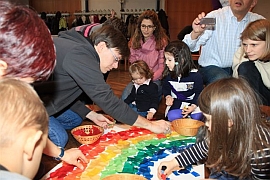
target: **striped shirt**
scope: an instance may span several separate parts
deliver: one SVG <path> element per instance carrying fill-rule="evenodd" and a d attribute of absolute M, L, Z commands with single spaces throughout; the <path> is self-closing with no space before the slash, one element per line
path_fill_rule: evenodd
<path fill-rule="evenodd" d="M 257 151 L 258 153 L 258 158 L 256 159 L 252 153 L 251 160 L 251 168 L 252 166 L 251 173 L 254 179 L 259 179 L 257 180 L 264 179 L 270 179 L 270 148 L 264 148 L 263 150 L 263 154 L 261 151 Z M 257 128 L 261 128 L 259 130 L 260 134 L 259 135 L 260 139 L 266 139 L 266 142 L 265 142 L 269 147 L 270 141 L 270 134 L 269 130 L 265 129 L 262 128 L 257 126 Z M 267 147 L 263 144 L 263 141 L 261 141 L 263 147 Z M 264 168 L 259 168 L 261 166 Z"/>
<path fill-rule="evenodd" d="M 197 143 L 193 146 L 180 153 L 175 159 L 177 160 L 180 167 L 185 167 L 188 165 L 193 164 L 201 160 L 205 159 L 208 155 L 208 151 L 209 147 L 207 142 L 205 140 L 202 141 Z M 270 148 L 268 147 L 263 149 L 263 155 L 259 150 L 258 153 L 258 159 L 255 159 L 253 153 L 251 156 L 251 173 L 252 179 L 256 179 L 261 180 L 270 179 Z M 266 143 L 269 147 L 270 144 L 270 131 L 261 127 L 256 127 L 260 129 L 260 133 L 259 136 L 261 140 L 266 138 Z M 256 160 L 260 160 L 258 162 L 258 164 Z M 259 167 L 264 167 L 260 169 Z"/>
<path fill-rule="evenodd" d="M 232 13 L 230 6 L 225 7 L 211 12 L 206 15 L 206 17 L 216 17 L 216 23 L 214 27 L 209 26 L 200 37 L 194 40 L 191 39 L 191 35 L 189 34 L 186 35 L 183 41 L 187 44 L 192 52 L 199 51 L 200 47 L 202 46 L 201 50 L 201 54 L 198 61 L 199 65 L 204 66 L 214 65 L 222 68 L 231 67 L 233 60 L 233 56 L 236 51 L 240 46 L 241 41 L 240 36 L 243 30 L 244 30 L 248 23 L 254 21 L 258 19 L 264 19 L 264 17 L 255 13 L 249 12 L 246 15 L 242 20 L 238 22 L 236 17 Z"/>

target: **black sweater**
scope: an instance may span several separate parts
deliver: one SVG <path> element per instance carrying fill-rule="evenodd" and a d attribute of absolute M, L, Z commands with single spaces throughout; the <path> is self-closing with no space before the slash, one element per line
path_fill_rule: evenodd
<path fill-rule="evenodd" d="M 154 108 L 157 112 L 158 108 L 159 100 L 158 90 L 158 86 L 154 83 L 151 80 L 149 84 L 150 85 L 145 84 L 141 85 L 136 92 L 136 89 L 134 85 L 133 84 L 133 88 L 130 94 L 129 95 L 124 101 L 128 104 L 132 103 L 134 100 L 136 103 L 136 105 L 139 112 L 144 112 L 149 111 L 150 108 Z"/>

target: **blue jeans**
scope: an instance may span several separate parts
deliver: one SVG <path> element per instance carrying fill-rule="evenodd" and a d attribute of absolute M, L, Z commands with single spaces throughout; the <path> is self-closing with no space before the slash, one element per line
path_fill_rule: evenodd
<path fill-rule="evenodd" d="M 202 75 L 204 84 L 207 85 L 220 79 L 227 78 L 227 77 L 231 77 L 232 73 L 232 69 L 231 67 L 225 68 L 221 68 L 213 65 L 209 65 L 211 66 L 201 67 L 201 65 L 198 72 Z"/>
<path fill-rule="evenodd" d="M 121 97 L 122 100 L 124 101 L 129 95 L 130 94 L 133 87 L 133 83 L 131 81 L 130 84 L 129 82 L 123 91 Z"/>
<path fill-rule="evenodd" d="M 65 147 L 68 141 L 68 135 L 66 130 L 74 128 L 78 126 L 82 123 L 82 119 L 79 115 L 74 112 L 70 110 L 68 110 L 56 117 L 52 116 L 49 117 L 49 131 L 48 135 L 50 140 L 56 145 L 61 147 Z"/>
<path fill-rule="evenodd" d="M 148 113 L 149 112 L 139 112 L 137 109 L 136 105 L 132 104 L 129 104 L 129 108 L 130 106 L 132 110 L 133 109 L 136 113 L 137 111 L 137 114 L 142 115 L 140 116 L 146 117 Z"/>
<path fill-rule="evenodd" d="M 222 172 L 211 172 L 211 173 L 209 177 L 209 179 L 213 179 L 224 180 L 238 180 L 239 178 L 235 176 L 231 175 L 224 171 L 220 171 Z M 241 179 L 244 180 L 246 179 Z"/>

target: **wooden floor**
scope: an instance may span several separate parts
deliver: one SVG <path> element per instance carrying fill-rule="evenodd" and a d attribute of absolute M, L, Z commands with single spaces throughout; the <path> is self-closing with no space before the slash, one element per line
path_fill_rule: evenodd
<path fill-rule="evenodd" d="M 125 70 L 125 65 L 120 63 L 119 64 L 119 68 L 111 71 L 108 76 L 107 83 L 110 85 L 116 96 L 120 97 L 126 85 L 130 82 L 130 78 L 127 70 Z M 42 160 L 42 165 L 45 167 L 41 169 L 43 172 L 41 174 L 47 173 L 49 171 L 59 163 L 60 162 L 56 161 L 51 157 L 49 157 L 45 155 L 43 155 Z M 67 145 L 64 149 L 71 149 L 69 148 L 79 147 L 80 145 L 73 137 L 70 132 L 69 130 L 68 132 L 69 136 L 69 140 Z M 155 116 L 156 119 L 160 119 L 164 118 L 165 104 L 165 102 L 163 98 L 160 104 L 159 109 Z M 84 120 L 82 124 L 92 124 L 92 122 L 88 120 Z M 38 179 L 40 178 L 35 178 Z"/>
<path fill-rule="evenodd" d="M 130 82 L 130 78 L 127 70 L 125 70 L 125 66 L 124 64 L 120 64 L 119 68 L 111 71 L 106 82 L 110 85 L 116 96 L 120 97 L 125 86 Z M 41 170 L 43 170 L 43 174 L 49 171 L 50 170 L 60 162 L 56 161 L 51 157 L 49 157 L 45 155 L 43 155 L 42 160 L 42 165 L 45 167 Z M 155 116 L 156 119 L 160 119 L 164 118 L 165 104 L 165 102 L 163 98 L 160 104 L 158 111 Z M 68 131 L 69 137 L 69 141 L 65 149 L 73 148 L 75 147 L 79 147 L 80 145 L 73 137 L 70 132 L 71 131 Z M 270 107 L 268 106 L 262 106 L 262 111 L 265 115 L 269 117 L 270 115 Z M 86 120 L 82 122 L 84 123 L 82 124 L 92 124 L 92 122 L 88 120 Z"/>

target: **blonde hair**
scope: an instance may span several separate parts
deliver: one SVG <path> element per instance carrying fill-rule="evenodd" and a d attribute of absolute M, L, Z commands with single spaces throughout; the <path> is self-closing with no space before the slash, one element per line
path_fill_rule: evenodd
<path fill-rule="evenodd" d="M 266 19 L 259 19 L 261 20 L 257 20 L 250 23 L 248 25 L 242 33 L 240 38 L 243 42 L 244 39 L 249 39 L 255 41 L 265 41 L 266 43 L 266 47 L 264 52 L 262 56 L 258 58 L 261 60 L 269 60 L 270 58 L 270 21 Z M 247 58 L 247 56 L 245 56 L 243 57 Z M 243 49 L 243 46 L 242 47 Z"/>
<path fill-rule="evenodd" d="M 0 82 L 0 87 L 1 101 L 2 105 L 0 107 L 0 147 L 8 146 L 14 142 L 15 138 L 20 138 L 16 136 L 17 133 L 26 128 L 34 128 L 40 130 L 44 133 L 48 133 L 48 115 L 46 110 L 42 102 L 39 97 L 35 91 L 30 85 L 25 82 L 13 79 L 2 79 Z"/>

